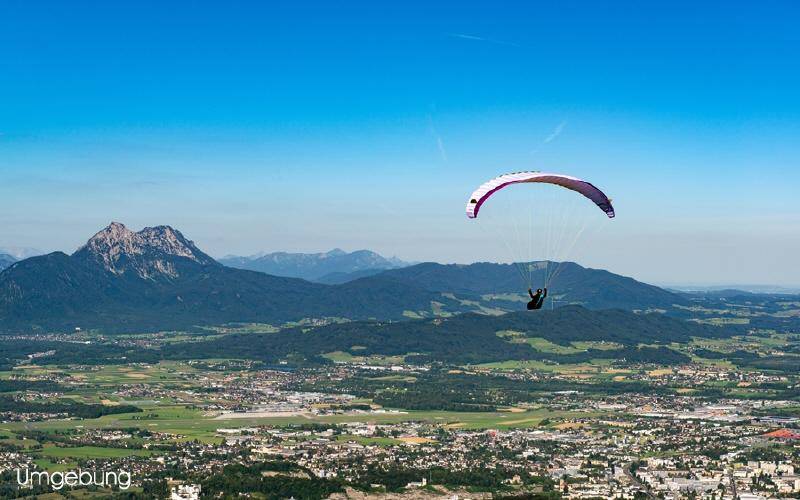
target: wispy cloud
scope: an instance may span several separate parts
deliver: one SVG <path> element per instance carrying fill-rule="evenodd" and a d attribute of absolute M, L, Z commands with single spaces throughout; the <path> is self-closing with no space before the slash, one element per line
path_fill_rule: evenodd
<path fill-rule="evenodd" d="M 454 38 L 457 38 L 467 40 L 477 41 L 501 45 L 504 45 L 517 47 L 521 47 L 520 45 L 514 42 L 507 41 L 494 39 L 475 35 L 460 33 L 447 33 L 447 36 Z"/>

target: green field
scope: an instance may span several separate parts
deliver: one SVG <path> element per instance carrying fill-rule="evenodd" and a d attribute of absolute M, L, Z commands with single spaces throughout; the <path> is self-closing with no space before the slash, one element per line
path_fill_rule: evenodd
<path fill-rule="evenodd" d="M 81 427 L 85 429 L 112 429 L 135 428 L 177 435 L 175 440 L 197 440 L 209 443 L 219 443 L 223 438 L 217 433 L 217 429 L 245 428 L 259 426 L 281 426 L 312 423 L 333 424 L 360 422 L 383 424 L 410 421 L 418 421 L 451 425 L 462 428 L 475 429 L 524 427 L 536 427 L 544 418 L 555 419 L 591 415 L 587 413 L 550 411 L 541 409 L 512 412 L 472 412 L 416 411 L 368 414 L 250 418 L 216 420 L 197 411 L 178 406 L 147 408 L 144 414 L 130 414 L 112 415 L 90 420 L 56 420 L 28 423 L 11 423 L 0 426 L 0 432 L 15 433 L 23 430 L 60 431 Z M 107 450 L 115 456 L 128 456 L 136 450 L 88 447 L 76 448 L 66 448 L 48 447 L 43 453 L 46 457 L 89 457 L 93 453 Z"/>
<path fill-rule="evenodd" d="M 372 365 L 377 365 L 386 366 L 388 365 L 403 364 L 405 356 L 380 356 L 376 355 L 370 356 L 354 356 L 348 352 L 340 351 L 335 351 L 321 355 L 323 357 L 339 363 L 364 363 Z"/>
<path fill-rule="evenodd" d="M 393 438 L 381 437 L 373 437 L 349 435 L 341 435 L 337 436 L 337 441 L 353 441 L 365 445 L 374 445 L 387 447 L 400 444 L 402 441 Z"/>
<path fill-rule="evenodd" d="M 489 363 L 485 363 L 472 366 L 475 368 L 482 368 L 494 370 L 531 370 L 552 373 L 566 374 L 583 373 L 593 373 L 600 374 L 603 370 L 613 363 L 613 359 L 593 359 L 586 363 L 574 364 L 562 364 L 548 363 L 540 361 L 526 360 L 511 360 Z"/>
<path fill-rule="evenodd" d="M 149 456 L 153 454 L 151 450 L 139 449 L 113 448 L 91 446 L 71 447 L 60 447 L 49 445 L 44 447 L 41 451 L 35 453 L 44 457 L 60 459 L 63 458 L 88 459 L 95 458 L 117 458 L 135 456 Z"/>

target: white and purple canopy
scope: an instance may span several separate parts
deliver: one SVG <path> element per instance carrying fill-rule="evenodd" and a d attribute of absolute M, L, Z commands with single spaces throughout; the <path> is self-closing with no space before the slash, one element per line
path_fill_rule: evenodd
<path fill-rule="evenodd" d="M 554 184 L 578 192 L 593 202 L 611 218 L 616 216 L 610 199 L 600 190 L 590 183 L 574 177 L 559 174 L 536 172 L 519 172 L 500 176 L 483 184 L 471 195 L 466 208 L 468 218 L 476 218 L 483 203 L 496 192 L 512 184 L 525 183 L 545 183 Z"/>

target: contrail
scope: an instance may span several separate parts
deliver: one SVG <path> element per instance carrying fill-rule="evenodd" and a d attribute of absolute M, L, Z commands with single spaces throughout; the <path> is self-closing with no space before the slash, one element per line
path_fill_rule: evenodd
<path fill-rule="evenodd" d="M 561 134 L 565 127 L 567 122 L 565 120 L 558 124 L 551 134 L 544 139 L 543 143 L 545 144 L 549 143 L 555 139 Z"/>
<path fill-rule="evenodd" d="M 539 152 L 543 146 L 553 141 L 560 136 L 564 129 L 568 121 L 564 120 L 559 123 L 551 133 L 543 140 L 541 144 L 532 150 L 531 150 L 530 154 L 535 154 Z"/>
<path fill-rule="evenodd" d="M 487 39 L 480 37 L 472 35 L 463 34 L 455 33 L 450 33 L 449 36 L 453 37 L 466 39 L 470 40 L 487 41 L 489 41 Z"/>
<path fill-rule="evenodd" d="M 429 126 L 430 133 L 435 137 L 437 145 L 441 158 L 444 162 L 448 162 L 448 158 L 444 143 L 435 126 L 432 116 L 430 114 L 426 117 L 428 118 Z"/>
<path fill-rule="evenodd" d="M 512 46 L 517 47 L 521 47 L 519 44 L 512 42 L 487 38 L 479 36 L 467 34 L 459 33 L 447 33 L 447 36 L 468 40 L 479 41 L 495 44 Z"/>
<path fill-rule="evenodd" d="M 437 135 L 436 140 L 437 138 L 437 145 L 441 156 L 443 160 L 443 161 L 447 162 L 448 160 L 446 151 L 444 147 L 443 142 L 440 136 Z"/>

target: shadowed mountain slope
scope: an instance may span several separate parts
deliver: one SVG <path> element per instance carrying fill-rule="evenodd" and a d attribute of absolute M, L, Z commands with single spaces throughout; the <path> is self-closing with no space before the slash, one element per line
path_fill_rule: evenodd
<path fill-rule="evenodd" d="M 163 225 L 133 233 L 121 224 L 114 223 L 98 233 L 71 256 L 58 252 L 21 261 L 0 274 L 0 328 L 7 331 L 54 330 L 78 327 L 118 331 L 181 329 L 202 325 L 242 322 L 280 323 L 304 318 L 334 316 L 356 319 L 402 319 L 406 311 L 431 311 L 431 302 L 450 303 L 459 311 L 459 304 L 436 293 L 393 282 L 349 283 L 336 287 L 314 284 L 303 280 L 272 276 L 257 272 L 229 268 L 217 263 L 174 229 Z"/>

